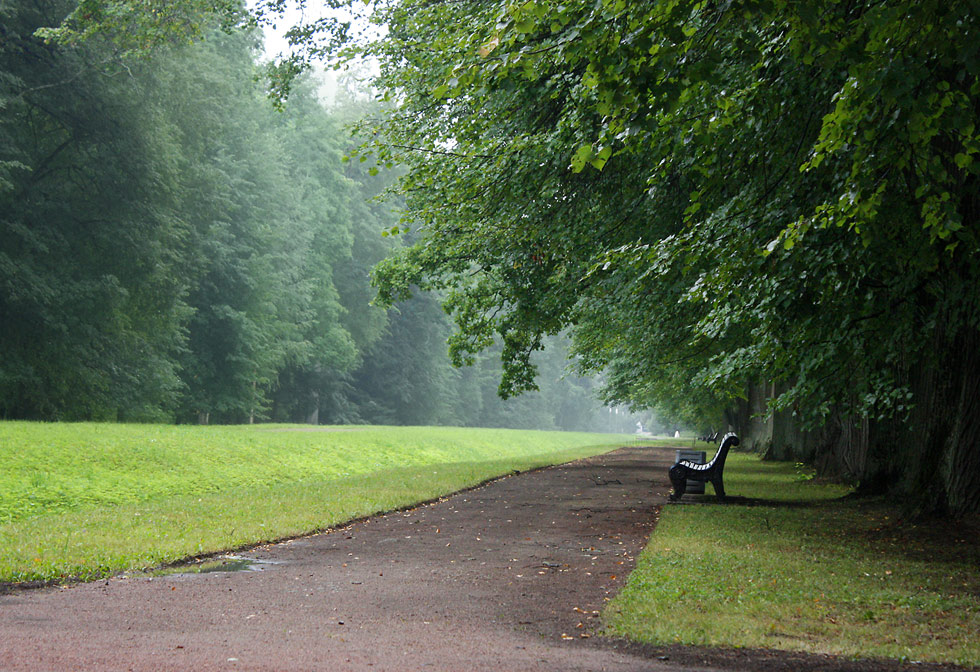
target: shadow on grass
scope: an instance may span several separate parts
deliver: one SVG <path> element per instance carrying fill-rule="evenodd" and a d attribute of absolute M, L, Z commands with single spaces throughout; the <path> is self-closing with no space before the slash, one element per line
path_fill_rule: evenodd
<path fill-rule="evenodd" d="M 833 502 L 838 500 L 791 500 L 759 498 L 736 495 L 727 495 L 724 500 L 719 500 L 713 493 L 703 495 L 686 495 L 679 501 L 670 502 L 670 506 L 705 505 L 760 507 L 801 509 L 814 509 L 826 506 L 828 502 Z"/>
<path fill-rule="evenodd" d="M 823 529 L 823 534 L 849 538 L 854 545 L 886 561 L 888 557 L 902 558 L 930 564 L 937 568 L 948 565 L 962 565 L 980 567 L 980 514 L 958 519 L 945 518 L 938 516 L 904 516 L 897 505 L 880 497 L 856 495 L 852 493 L 835 499 L 807 500 L 788 500 L 730 495 L 721 503 L 714 494 L 686 495 L 680 502 L 671 502 L 668 506 L 718 506 L 810 511 L 822 521 L 816 528 Z M 980 594 L 980 574 L 976 574 L 970 579 L 975 593 Z"/>

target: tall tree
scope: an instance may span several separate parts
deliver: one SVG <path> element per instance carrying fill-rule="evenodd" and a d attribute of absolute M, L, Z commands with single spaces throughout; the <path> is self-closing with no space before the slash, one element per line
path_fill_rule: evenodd
<path fill-rule="evenodd" d="M 172 408 L 181 389 L 174 357 L 184 343 L 185 284 L 176 250 L 187 229 L 174 213 L 173 189 L 178 176 L 166 159 L 174 150 L 167 134 L 143 132 L 161 121 L 154 106 L 143 101 L 131 71 L 105 62 L 105 54 L 95 47 L 65 50 L 45 45 L 32 33 L 67 13 L 67 3 L 48 1 L 32 3 L 4 3 L 0 8 L 3 38 L 0 42 L 0 95 L 4 111 L 0 132 L 0 300 L 0 416 L 42 418 L 161 418 Z"/>
<path fill-rule="evenodd" d="M 0 411 L 5 417 L 159 419 L 242 421 L 264 417 L 274 392 L 297 399 L 318 394 L 324 378 L 339 377 L 358 363 L 360 339 L 367 343 L 379 329 L 376 313 L 355 304 L 350 321 L 331 268 L 350 263 L 356 241 L 375 222 L 362 222 L 355 237 L 348 214 L 359 187 L 343 173 L 339 150 L 345 134 L 316 100 L 311 87 L 298 87 L 288 111 L 277 112 L 257 78 L 255 31 L 212 32 L 206 41 L 158 49 L 146 60 L 120 57 L 115 43 L 98 36 L 70 47 L 46 44 L 34 35 L 38 27 L 54 23 L 71 9 L 68 3 L 4 3 L 4 40 L 0 48 L 0 100 L 7 110 L 0 124 L 0 194 L 3 241 L 0 251 L 0 343 L 6 356 L 0 366 Z M 367 290 L 366 271 L 358 282 L 345 282 L 347 293 Z"/>
<path fill-rule="evenodd" d="M 190 287 L 187 300 L 194 311 L 188 324 L 188 345 L 181 362 L 187 389 L 181 400 L 181 417 L 220 421 L 243 421 L 265 412 L 266 394 L 282 364 L 303 342 L 297 323 L 306 307 L 300 270 L 308 234 L 293 225 L 299 200 L 286 170 L 287 161 L 274 130 L 275 113 L 254 83 L 256 38 L 245 33 L 215 35 L 197 45 L 157 57 L 153 64 L 153 96 L 165 110 L 181 152 L 175 157 L 181 178 L 177 187 L 179 210 L 190 230 L 186 250 Z"/>
<path fill-rule="evenodd" d="M 544 336 L 572 325 L 585 367 L 609 369 L 610 395 L 641 404 L 695 399 L 689 413 L 713 414 L 755 379 L 775 382 L 774 409 L 790 409 L 813 428 L 835 419 L 867 426 L 853 472 L 867 484 L 883 483 L 931 508 L 960 512 L 980 509 L 980 422 L 973 410 L 978 398 L 977 179 L 978 19 L 971 2 L 836 2 L 754 1 L 745 3 L 677 2 L 429 2 L 394 0 L 375 3 L 376 18 L 388 31 L 364 49 L 382 63 L 377 85 L 396 106 L 374 130 L 380 159 L 405 164 L 406 223 L 422 233 L 418 242 L 382 264 L 376 276 L 383 296 L 394 301 L 416 286 L 444 291 L 460 331 L 451 340 L 455 359 L 466 360 L 498 338 L 504 344 L 504 395 L 534 387 L 532 356 Z"/>
<path fill-rule="evenodd" d="M 737 396 L 749 380 L 778 381 L 773 408 L 790 408 L 814 427 L 834 415 L 870 426 L 856 475 L 867 484 L 880 483 L 931 508 L 959 512 L 980 509 L 980 422 L 973 410 L 978 398 L 977 171 L 978 19 L 969 2 L 756 2 L 742 3 L 662 2 L 634 4 L 610 0 L 602 3 L 388 3 L 381 8 L 389 35 L 371 49 L 383 61 L 380 83 L 400 104 L 379 129 L 381 156 L 410 166 L 405 184 L 411 223 L 423 232 L 419 243 L 379 267 L 382 295 L 397 300 L 413 286 L 452 288 L 449 303 L 461 331 L 454 344 L 462 354 L 484 348 L 495 331 L 505 343 L 505 393 L 534 385 L 530 356 L 543 336 L 572 323 L 585 366 L 610 369 L 612 396 L 642 404 L 693 398 L 706 410 Z"/>

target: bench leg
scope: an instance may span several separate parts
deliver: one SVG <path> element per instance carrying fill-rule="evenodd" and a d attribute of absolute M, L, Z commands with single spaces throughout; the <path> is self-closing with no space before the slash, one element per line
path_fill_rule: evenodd
<path fill-rule="evenodd" d="M 669 470 L 669 477 L 672 484 L 674 492 L 670 496 L 671 501 L 677 501 L 682 497 L 686 490 L 687 479 L 681 468 L 676 465 Z"/>
<path fill-rule="evenodd" d="M 722 476 L 720 474 L 711 481 L 715 491 L 718 500 L 724 502 L 726 497 L 723 482 Z"/>

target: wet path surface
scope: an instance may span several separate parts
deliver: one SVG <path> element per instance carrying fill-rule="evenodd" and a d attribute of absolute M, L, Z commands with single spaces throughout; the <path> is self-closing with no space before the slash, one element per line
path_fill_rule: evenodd
<path fill-rule="evenodd" d="M 623 583 L 654 525 L 669 488 L 666 474 L 673 457 L 670 450 L 629 448 L 600 457 L 507 478 L 413 510 L 386 515 L 322 534 L 240 553 L 212 572 L 120 578 L 68 588 L 18 591 L 0 597 L 0 670 L 397 670 L 649 670 L 665 668 L 664 663 L 597 642 L 598 612 Z"/>

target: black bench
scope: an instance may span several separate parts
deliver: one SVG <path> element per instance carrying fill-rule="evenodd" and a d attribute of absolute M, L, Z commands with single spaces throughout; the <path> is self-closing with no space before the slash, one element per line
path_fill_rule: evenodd
<path fill-rule="evenodd" d="M 717 442 L 720 433 L 716 431 L 712 433 L 698 438 L 699 441 L 714 443 Z"/>
<path fill-rule="evenodd" d="M 711 483 L 719 500 L 724 501 L 725 495 L 723 480 L 723 472 L 727 455 L 731 447 L 739 445 L 739 438 L 733 433 L 728 433 L 724 437 L 715 456 L 707 464 L 699 464 L 686 460 L 680 460 L 669 469 L 669 476 L 674 490 L 669 499 L 677 501 L 685 493 L 688 480 L 707 482 Z"/>

